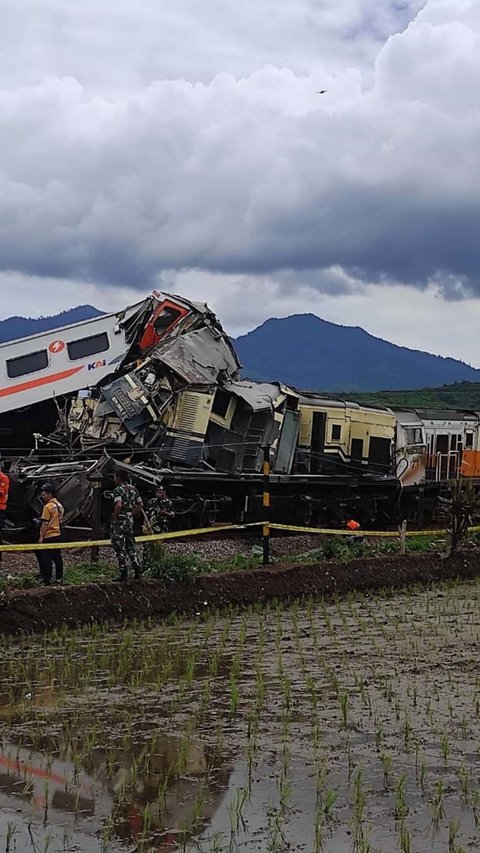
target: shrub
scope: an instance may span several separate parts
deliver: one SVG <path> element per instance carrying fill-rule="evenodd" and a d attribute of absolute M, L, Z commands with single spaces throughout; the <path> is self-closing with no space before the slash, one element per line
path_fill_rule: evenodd
<path fill-rule="evenodd" d="M 167 552 L 161 543 L 155 542 L 149 545 L 145 550 L 144 557 L 144 569 L 146 575 L 163 580 L 166 585 L 177 583 L 188 582 L 203 569 L 197 556 L 192 555 L 182 554 L 172 554 Z"/>

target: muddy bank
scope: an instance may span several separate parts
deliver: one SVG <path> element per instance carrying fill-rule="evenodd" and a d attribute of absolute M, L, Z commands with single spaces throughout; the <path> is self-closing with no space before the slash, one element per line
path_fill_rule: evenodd
<path fill-rule="evenodd" d="M 471 552 L 455 555 L 446 561 L 433 554 L 358 559 L 349 563 L 327 563 L 274 566 L 270 568 L 212 575 L 202 575 L 187 583 L 165 588 L 160 580 L 146 579 L 119 584 L 104 583 L 75 586 L 40 588 L 3 592 L 0 596 L 0 634 L 33 633 L 55 628 L 63 624 L 72 626 L 101 621 L 120 622 L 124 620 L 166 616 L 172 612 L 195 614 L 206 609 L 248 604 L 275 598 L 286 600 L 308 595 L 342 594 L 352 590 L 374 590 L 384 588 L 396 588 L 420 582 L 427 583 L 453 578 L 472 579 L 480 571 L 480 555 Z"/>

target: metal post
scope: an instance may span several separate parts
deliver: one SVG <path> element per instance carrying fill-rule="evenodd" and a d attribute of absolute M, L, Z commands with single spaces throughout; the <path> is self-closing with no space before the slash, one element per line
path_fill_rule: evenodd
<path fill-rule="evenodd" d="M 99 539 L 101 532 L 100 528 L 101 524 L 101 492 L 102 476 L 97 474 L 91 476 L 91 480 L 93 489 L 92 500 L 92 528 L 93 540 Z M 98 563 L 99 555 L 99 546 L 91 546 L 91 563 Z"/>
<path fill-rule="evenodd" d="M 400 547 L 400 554 L 405 556 L 406 552 L 406 540 L 407 520 L 405 519 L 399 527 Z"/>
<path fill-rule="evenodd" d="M 268 566 L 270 562 L 270 509 L 271 505 L 270 492 L 270 444 L 266 444 L 263 448 L 264 457 L 263 466 L 263 543 L 263 565 Z"/>

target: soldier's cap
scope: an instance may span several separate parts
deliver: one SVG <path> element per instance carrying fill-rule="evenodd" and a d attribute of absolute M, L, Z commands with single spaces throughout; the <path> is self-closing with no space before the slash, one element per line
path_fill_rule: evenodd
<path fill-rule="evenodd" d="M 41 486 L 40 491 L 43 492 L 47 492 L 53 494 L 55 494 L 55 488 L 52 482 L 46 482 Z"/>

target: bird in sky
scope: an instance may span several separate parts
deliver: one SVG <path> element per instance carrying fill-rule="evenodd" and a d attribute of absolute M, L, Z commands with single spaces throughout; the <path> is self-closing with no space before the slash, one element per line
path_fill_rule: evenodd
<path fill-rule="evenodd" d="M 318 94 L 324 94 L 328 91 L 327 90 L 323 89 L 316 92 Z"/>

